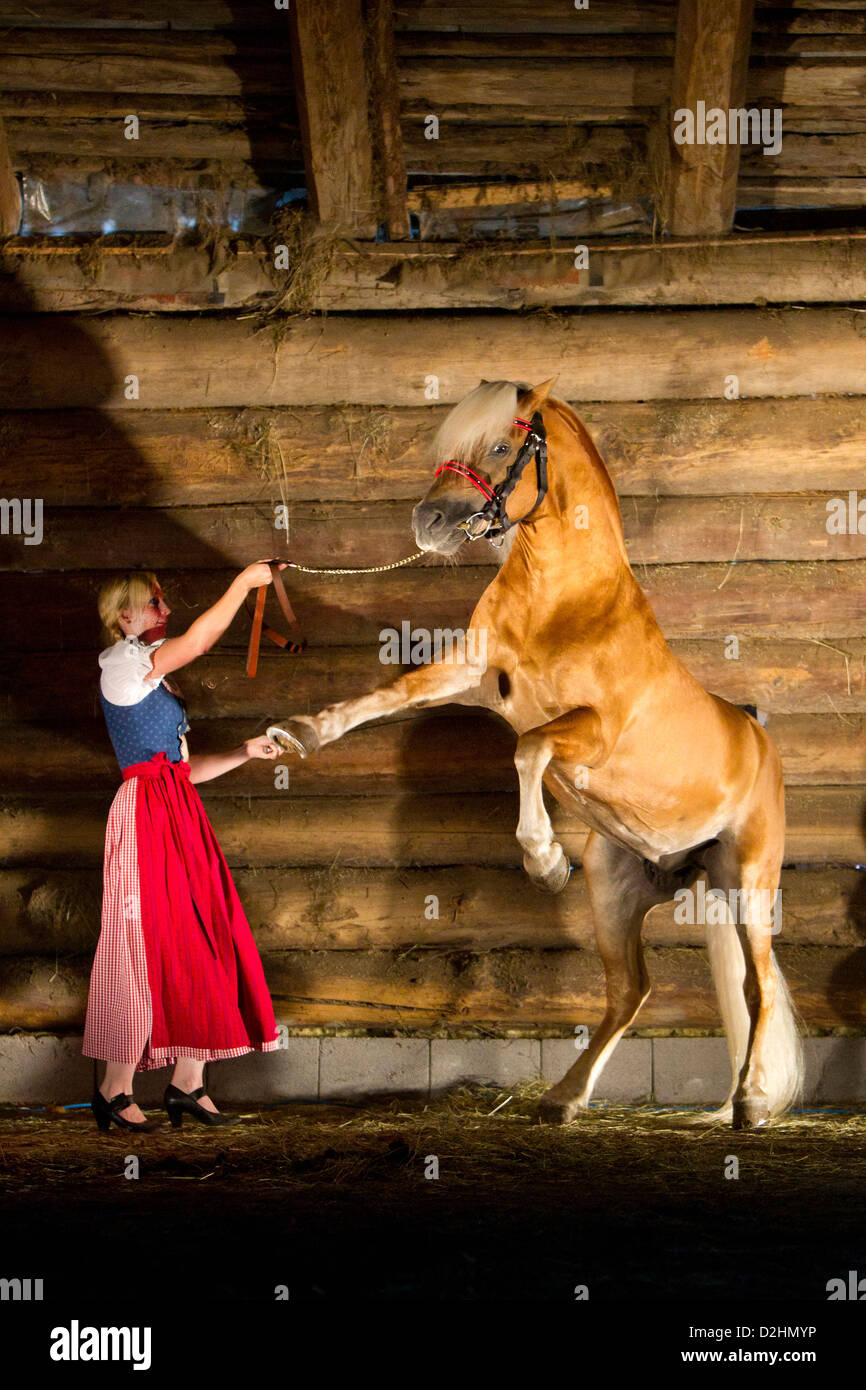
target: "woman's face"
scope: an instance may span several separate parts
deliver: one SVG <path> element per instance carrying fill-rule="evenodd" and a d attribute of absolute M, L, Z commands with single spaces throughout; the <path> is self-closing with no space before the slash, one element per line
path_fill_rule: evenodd
<path fill-rule="evenodd" d="M 130 609 L 123 609 L 119 615 L 119 621 L 126 635 L 135 635 L 148 644 L 165 637 L 167 618 L 172 610 L 166 604 L 161 588 L 157 588 L 143 608 L 134 617 Z"/>

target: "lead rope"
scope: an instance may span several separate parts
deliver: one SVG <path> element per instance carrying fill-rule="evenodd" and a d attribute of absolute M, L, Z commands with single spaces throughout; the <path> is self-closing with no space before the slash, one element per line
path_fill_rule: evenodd
<path fill-rule="evenodd" d="M 376 567 L 352 568 L 329 568 L 309 567 L 295 562 L 285 561 L 285 566 L 310 574 L 333 575 L 351 575 L 380 573 L 392 570 L 413 563 L 425 553 L 417 550 L 413 555 L 404 558 L 390 564 Z"/>

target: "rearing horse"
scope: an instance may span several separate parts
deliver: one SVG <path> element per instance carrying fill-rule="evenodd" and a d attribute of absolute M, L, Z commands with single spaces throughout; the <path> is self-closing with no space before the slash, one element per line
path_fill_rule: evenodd
<path fill-rule="evenodd" d="M 718 908 L 707 934 L 708 950 L 732 1062 L 732 1090 L 716 1117 L 731 1120 L 735 1128 L 755 1127 L 790 1106 L 802 1089 L 802 1050 L 789 993 L 771 946 L 784 841 L 784 791 L 779 753 L 763 728 L 745 711 L 706 691 L 673 654 L 629 565 L 615 489 L 587 430 L 568 405 L 550 396 L 552 381 L 529 389 L 510 382 L 484 382 L 450 411 L 436 438 L 437 474 L 412 516 L 418 548 L 442 555 L 453 555 L 468 538 L 498 539 L 506 558 L 474 610 L 466 649 L 407 673 L 389 687 L 268 729 L 269 736 L 304 756 L 362 723 L 406 709 L 453 703 L 481 706 L 501 716 L 518 733 L 515 760 L 520 789 L 518 835 L 528 876 L 543 890 L 559 892 L 571 871 L 543 803 L 542 785 L 590 826 L 583 859 L 597 943 L 606 973 L 607 1011 L 577 1063 L 539 1101 L 537 1120 L 566 1124 L 588 1103 L 598 1075 L 651 991 L 640 936 L 646 912 L 704 872 Z"/>

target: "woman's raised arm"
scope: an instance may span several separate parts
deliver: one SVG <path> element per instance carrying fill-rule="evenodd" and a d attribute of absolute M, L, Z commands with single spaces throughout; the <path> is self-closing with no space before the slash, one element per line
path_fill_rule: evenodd
<path fill-rule="evenodd" d="M 230 625 L 249 591 L 273 582 L 269 562 L 257 562 L 247 567 L 237 575 L 221 598 L 210 608 L 196 618 L 185 632 L 175 637 L 165 639 L 152 655 L 152 670 L 147 679 L 165 675 L 188 664 L 210 650 Z M 280 562 L 281 569 L 286 562 Z"/>

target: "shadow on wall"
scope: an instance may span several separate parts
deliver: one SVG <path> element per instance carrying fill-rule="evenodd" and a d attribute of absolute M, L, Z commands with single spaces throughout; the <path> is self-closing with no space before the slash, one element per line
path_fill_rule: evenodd
<path fill-rule="evenodd" d="M 250 5 L 228 3 L 226 7 L 233 17 L 234 27 L 223 31 L 225 37 L 236 45 L 235 51 L 223 60 L 236 76 L 244 132 L 249 151 L 248 159 L 260 188 L 281 191 L 305 186 L 304 166 L 293 77 L 291 18 L 289 9 L 276 9 L 273 4 L 258 6 L 256 21 L 262 27 L 250 31 Z"/>
<path fill-rule="evenodd" d="M 453 706 L 418 714 L 406 722 L 398 771 L 399 795 L 395 797 L 391 822 L 402 862 L 416 863 L 421 857 L 412 832 L 439 845 L 427 872 L 412 874 L 410 891 L 404 890 L 396 873 L 388 919 L 399 927 L 394 944 L 408 1004 L 425 1004 L 425 990 L 442 1003 L 416 1016 L 395 1017 L 395 1025 L 425 1031 L 433 1027 L 476 1027 L 479 1038 L 511 1026 L 546 1022 L 522 1017 L 527 990 L 535 994 L 536 981 L 524 978 L 525 962 L 536 960 L 539 946 L 575 946 L 567 930 L 575 899 L 568 891 L 553 897 L 539 894 L 522 871 L 522 851 L 515 835 L 520 805 L 517 778 L 512 759 L 517 736 L 493 715 Z M 540 900 L 549 925 L 542 942 L 538 939 L 536 899 Z M 520 903 L 526 903 L 525 917 L 520 918 Z"/>
<path fill-rule="evenodd" d="M 863 945 L 854 949 L 832 973 L 828 983 L 828 995 L 836 1013 L 845 1025 L 857 1028 L 862 1031 L 866 1028 L 866 868 L 861 868 L 848 902 L 848 919 Z M 861 809 L 861 824 L 864 840 L 866 840 L 866 802 Z"/>
<path fill-rule="evenodd" d="M 36 302 L 28 301 L 30 311 L 5 318 L 5 350 L 0 366 L 0 436 L 4 448 L 4 498 L 42 501 L 41 539 L 37 530 L 0 535 L 0 688 L 3 717 L 0 795 L 11 811 L 3 852 L 7 866 L 0 903 L 0 953 L 61 959 L 90 951 L 98 933 L 102 854 L 101 831 L 120 778 L 98 699 L 100 628 L 95 600 L 101 583 L 114 570 L 154 569 L 163 581 L 173 613 L 168 632 L 177 634 L 224 590 L 234 573 L 249 561 L 190 531 L 181 510 L 166 506 L 166 486 L 183 448 L 183 425 L 168 469 L 145 444 L 142 420 L 149 412 L 114 408 L 121 389 L 107 355 L 85 317 L 40 314 Z M 263 525 L 261 554 L 273 553 L 273 531 Z M 198 681 L 181 671 L 178 684 L 188 696 Z M 263 730 L 267 719 L 250 717 L 249 737 Z M 89 775 L 74 781 L 79 756 Z M 263 485 L 251 468 L 251 492 Z M 190 717 L 194 727 L 196 698 L 191 696 Z"/>
<path fill-rule="evenodd" d="M 0 644 L 4 650 L 4 707 L 7 719 L 61 721 L 65 737 L 75 739 L 75 719 L 100 718 L 97 656 L 101 643 L 96 601 L 101 582 L 115 570 L 152 569 L 161 577 L 172 612 L 168 633 L 175 636 L 222 593 L 234 574 L 256 556 L 246 556 L 250 536 L 244 535 L 240 547 L 219 544 L 206 529 L 191 530 L 184 508 L 166 505 L 171 470 L 181 467 L 184 437 L 159 442 L 160 468 L 155 465 L 145 437 L 151 413 L 115 408 L 124 391 L 105 350 L 82 317 L 40 314 L 35 311 L 8 319 L 7 355 L 0 367 L 4 484 L 7 496 L 41 501 L 41 539 L 32 544 L 21 534 L 0 537 L 0 570 L 6 598 L 0 613 Z M 263 553 L 274 551 L 273 529 L 264 507 L 260 543 Z M 262 493 L 262 484 L 250 470 L 251 493 Z M 88 673 L 86 691 L 69 677 Z M 103 741 L 109 765 L 114 760 L 106 733 Z M 173 454 L 167 472 L 163 460 L 168 449 Z"/>

